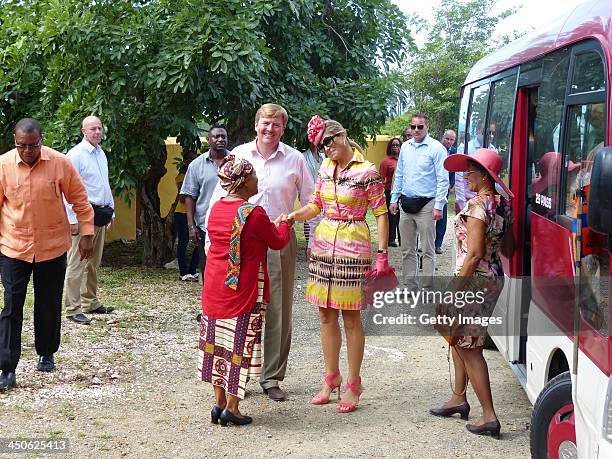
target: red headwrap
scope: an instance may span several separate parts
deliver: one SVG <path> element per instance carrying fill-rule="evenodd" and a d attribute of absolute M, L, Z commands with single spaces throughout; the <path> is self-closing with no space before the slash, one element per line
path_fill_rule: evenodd
<path fill-rule="evenodd" d="M 315 145 L 319 145 L 322 139 L 325 129 L 325 121 L 318 115 L 314 115 L 311 119 L 308 124 L 307 131 L 307 136 L 309 141 Z"/>

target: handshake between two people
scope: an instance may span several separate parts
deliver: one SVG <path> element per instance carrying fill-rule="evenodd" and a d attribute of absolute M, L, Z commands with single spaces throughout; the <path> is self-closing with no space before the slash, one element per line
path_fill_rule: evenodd
<path fill-rule="evenodd" d="M 282 214 L 277 217 L 274 221 L 277 227 L 281 222 L 286 222 L 290 227 L 294 224 L 295 220 L 295 216 L 293 212 L 289 214 Z"/>

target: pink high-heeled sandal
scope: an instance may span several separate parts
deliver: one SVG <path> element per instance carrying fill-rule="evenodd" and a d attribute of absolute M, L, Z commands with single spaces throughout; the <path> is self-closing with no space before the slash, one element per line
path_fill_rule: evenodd
<path fill-rule="evenodd" d="M 340 372 L 339 368 L 335 373 L 325 376 L 323 382 L 331 389 L 330 396 L 337 388 L 338 400 L 340 400 L 340 386 L 342 382 L 342 378 L 340 377 L 340 381 L 336 384 L 334 384 L 334 380 L 340 376 Z M 317 405 L 321 405 L 328 404 L 330 400 L 328 396 L 319 393 L 314 396 L 310 403 Z"/>
<path fill-rule="evenodd" d="M 358 398 L 357 402 L 352 403 L 341 401 L 339 403 L 336 407 L 336 411 L 339 413 L 347 413 L 355 411 L 359 402 L 359 398 L 362 393 L 361 382 L 361 377 L 359 377 L 352 382 L 347 381 L 345 385 L 345 393 L 351 390 Z"/>

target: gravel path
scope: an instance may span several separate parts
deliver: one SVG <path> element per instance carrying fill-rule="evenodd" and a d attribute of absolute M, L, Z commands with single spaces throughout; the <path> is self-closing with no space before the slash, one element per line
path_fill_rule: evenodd
<path fill-rule="evenodd" d="M 313 307 L 305 302 L 306 264 L 300 254 L 295 293 L 293 342 L 287 379 L 282 386 L 291 396 L 283 403 L 269 401 L 252 380 L 249 394 L 240 409 L 255 418 L 253 426 L 228 428 L 210 425 L 209 412 L 213 401 L 212 388 L 195 380 L 195 365 L 198 325 L 193 319 L 198 307 L 200 290 L 197 284 L 179 282 L 174 272 L 131 267 L 101 269 L 101 297 L 119 310 L 111 316 L 99 316 L 89 327 L 63 322 L 62 346 L 55 358 L 59 369 L 47 375 L 35 371 L 31 306 L 32 298 L 29 294 L 23 337 L 24 352 L 17 372 L 18 388 L 0 396 L 0 437 L 69 439 L 69 457 L 260 457 L 293 455 L 299 457 L 400 456 L 414 458 L 460 458 L 529 457 L 529 425 L 531 405 L 512 372 L 495 351 L 486 351 L 496 408 L 502 424 L 502 440 L 468 434 L 460 418 L 442 419 L 429 416 L 427 410 L 444 402 L 450 394 L 445 342 L 438 336 L 402 337 L 368 337 L 362 373 L 364 390 L 358 411 L 347 415 L 335 414 L 334 405 L 314 406 L 307 403 L 320 387 L 322 371 L 318 318 Z M 439 258 L 439 273 L 450 273 L 450 249 Z M 480 415 L 480 406 L 470 389 L 471 421 Z M 399 249 L 392 249 L 391 261 L 399 267 Z M 342 372 L 346 373 L 345 349 L 342 350 Z"/>

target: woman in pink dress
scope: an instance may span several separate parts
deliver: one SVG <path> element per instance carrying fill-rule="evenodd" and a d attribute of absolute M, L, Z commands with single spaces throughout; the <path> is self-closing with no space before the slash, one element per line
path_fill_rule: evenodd
<path fill-rule="evenodd" d="M 360 373 L 365 340 L 362 328 L 360 311 L 365 307 L 363 284 L 364 277 L 371 268 L 371 236 L 365 217 L 369 206 L 376 218 L 378 234 L 378 249 L 376 268 L 382 272 L 388 269 L 387 246 L 388 230 L 387 209 L 381 177 L 373 164 L 365 160 L 360 147 L 349 139 L 346 131 L 340 123 L 315 116 L 309 124 L 309 139 L 324 149 L 327 156 L 319 170 L 319 175 L 313 195 L 308 205 L 288 216 L 299 221 L 308 220 L 322 213 L 323 217 L 313 235 L 306 300 L 318 307 L 321 325 L 321 336 L 326 372 L 322 389 L 312 400 L 312 404 L 327 404 L 332 391 L 340 388 L 342 379 L 339 368 L 339 355 L 341 347 L 341 334 L 339 324 L 339 312 L 341 310 L 347 339 L 348 376 L 343 397 L 336 410 L 341 413 L 355 411 L 361 392 L 361 380 Z"/>

